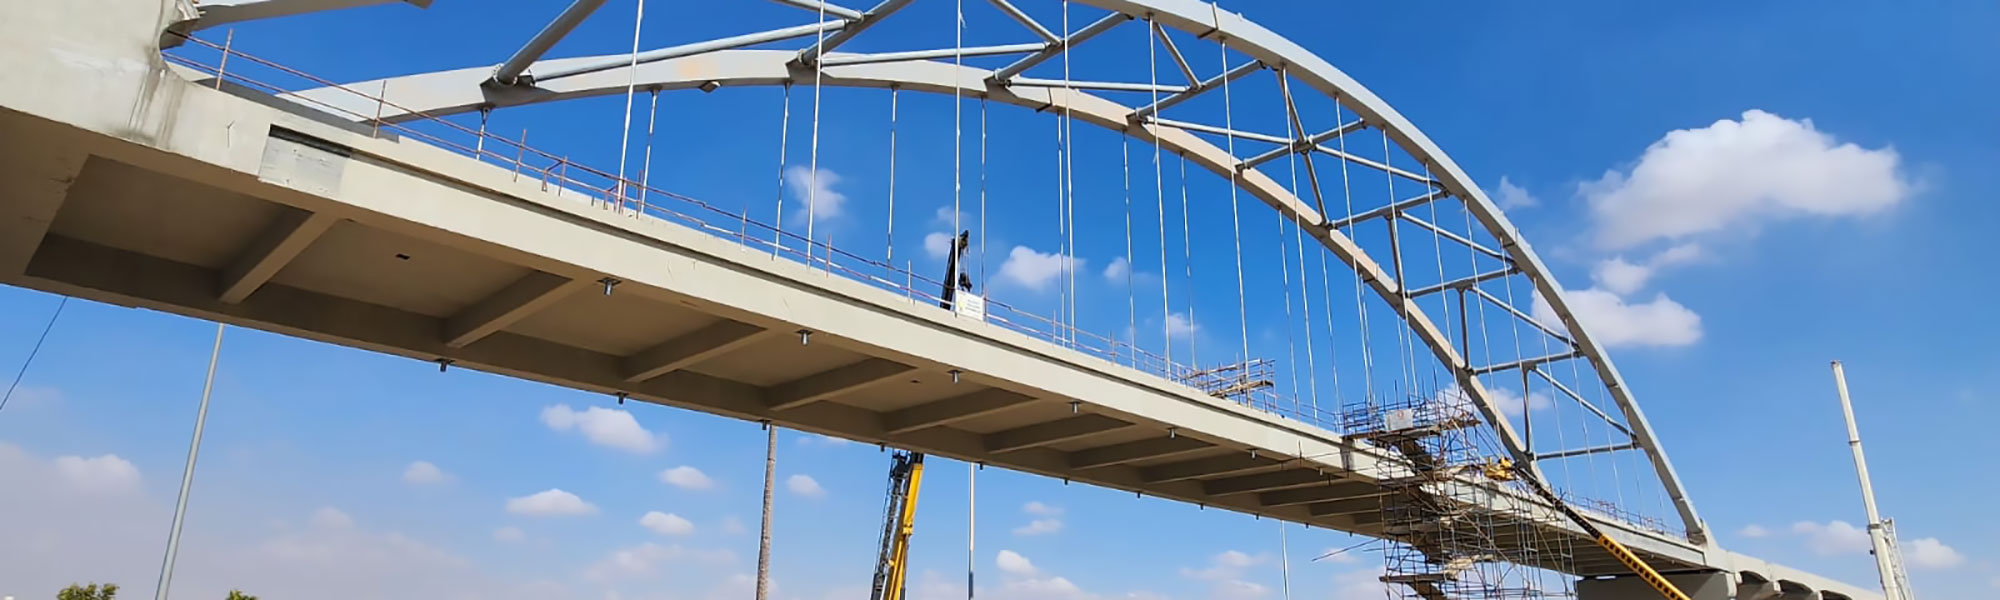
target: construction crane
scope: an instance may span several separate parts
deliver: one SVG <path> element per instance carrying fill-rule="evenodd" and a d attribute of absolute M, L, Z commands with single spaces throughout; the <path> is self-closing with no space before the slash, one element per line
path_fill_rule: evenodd
<path fill-rule="evenodd" d="M 892 453 L 888 488 L 876 568 L 871 588 L 871 600 L 903 600 L 911 539 L 913 534 L 915 512 L 923 475 L 925 454 L 918 452 L 897 450 Z M 962 231 L 954 241 L 947 257 L 946 271 L 940 298 L 940 307 L 955 310 L 959 292 L 972 290 L 971 280 L 962 270 L 962 259 L 969 246 L 969 231 Z"/>
<path fill-rule="evenodd" d="M 1692 600 L 1688 596 L 1623 544 L 1612 538 L 1584 516 L 1573 509 L 1524 466 L 1518 466 L 1510 459 L 1503 458 L 1486 465 L 1483 471 L 1488 478 L 1499 481 L 1519 480 L 1525 483 L 1539 496 L 1577 525 L 1603 549 L 1635 573 L 1638 577 L 1668 600 Z"/>

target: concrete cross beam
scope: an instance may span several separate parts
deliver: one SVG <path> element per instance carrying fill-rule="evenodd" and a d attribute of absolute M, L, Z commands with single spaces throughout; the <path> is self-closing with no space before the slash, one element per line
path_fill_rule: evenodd
<path fill-rule="evenodd" d="M 1122 464 L 1140 460 L 1187 453 L 1212 448 L 1208 442 L 1183 436 L 1140 440 L 1074 452 L 1069 455 L 1068 462 L 1073 469 L 1089 469 Z"/>
<path fill-rule="evenodd" d="M 1255 457 L 1241 452 L 1225 455 L 1201 458 L 1155 466 L 1142 469 L 1141 478 L 1148 483 L 1162 483 L 1234 474 L 1277 466 L 1281 463 L 1273 459 Z"/>
<path fill-rule="evenodd" d="M 994 453 L 1002 453 L 1043 446 L 1086 437 L 1131 426 L 1132 424 L 1108 416 L 1093 414 L 1086 414 L 1054 421 L 1025 426 L 993 433 L 986 436 L 984 444 L 987 451 Z"/>
<path fill-rule="evenodd" d="M 1308 508 L 1309 514 L 1315 517 L 1378 512 L 1381 508 L 1381 502 L 1379 497 L 1373 497 L 1351 498 L 1311 504 Z"/>
<path fill-rule="evenodd" d="M 1258 497 L 1259 504 L 1266 507 L 1289 506 L 1352 498 L 1356 496 L 1376 493 L 1380 489 L 1366 482 L 1345 481 L 1323 486 L 1305 487 L 1260 493 Z"/>
<path fill-rule="evenodd" d="M 1291 469 L 1275 472 L 1232 477 L 1202 482 L 1204 490 L 1208 495 L 1224 495 L 1257 492 L 1329 482 L 1337 478 L 1312 469 Z"/>
<path fill-rule="evenodd" d="M 496 333 L 546 307 L 566 296 L 585 287 L 583 282 L 543 271 L 536 271 L 519 279 L 479 302 L 462 310 L 447 321 L 444 335 L 447 347 L 462 348 Z"/>
<path fill-rule="evenodd" d="M 293 209 L 287 211 L 275 219 L 263 232 L 222 274 L 218 293 L 221 301 L 232 304 L 239 303 L 266 283 L 339 220 L 330 215 Z"/>
<path fill-rule="evenodd" d="M 881 420 L 884 431 L 889 434 L 901 434 L 926 428 L 947 425 L 1022 406 L 1034 401 L 1033 397 L 995 388 L 982 390 L 900 409 L 882 415 Z"/>
<path fill-rule="evenodd" d="M 887 380 L 915 370 L 911 366 L 880 358 L 871 358 L 828 370 L 767 388 L 764 393 L 766 403 L 772 410 L 785 410 L 820 401 Z"/>
<path fill-rule="evenodd" d="M 621 360 L 626 382 L 638 382 L 648 380 L 664 374 L 686 368 L 765 338 L 771 331 L 758 326 L 727 319 L 723 319 L 694 331 L 684 334 Z"/>

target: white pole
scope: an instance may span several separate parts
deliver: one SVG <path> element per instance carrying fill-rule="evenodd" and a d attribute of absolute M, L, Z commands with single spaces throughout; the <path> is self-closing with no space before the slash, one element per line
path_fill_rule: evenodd
<path fill-rule="evenodd" d="M 155 600 L 165 600 L 168 596 L 177 553 L 199 448 L 202 438 L 225 326 L 218 322 L 206 376 L 179 493 L 161 573 L 156 588 Z"/>
<path fill-rule="evenodd" d="M 772 506 L 775 469 L 776 424 L 767 422 L 765 426 L 767 431 L 767 458 L 766 458 L 758 559 L 755 586 L 755 600 L 764 600 L 768 599 L 769 571 L 771 548 Z"/>
<path fill-rule="evenodd" d="M 1899 586 L 1894 584 L 1897 579 L 1890 546 L 1891 541 L 1887 539 L 1877 508 L 1861 442 L 1841 362 L 1836 360 L 1831 365 L 1849 437 L 1849 444 L 1857 471 L 1864 503 L 1873 552 L 1885 593 L 1884 600 L 1906 600 Z"/>
<path fill-rule="evenodd" d="M 1285 529 L 1287 524 L 1280 520 L 1279 525 L 1281 537 L 1281 571 L 1283 596 L 1285 600 L 1291 600 L 1291 593 L 1289 575 L 1289 565 L 1288 546 Z"/>
<path fill-rule="evenodd" d="M 967 588 L 967 599 L 972 600 L 974 596 L 974 577 L 976 561 L 975 551 L 976 495 L 976 475 L 978 468 L 978 463 L 968 463 L 968 503 Z"/>

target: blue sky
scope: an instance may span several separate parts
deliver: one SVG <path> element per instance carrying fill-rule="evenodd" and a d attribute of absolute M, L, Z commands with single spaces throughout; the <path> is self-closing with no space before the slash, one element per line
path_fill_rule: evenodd
<path fill-rule="evenodd" d="M 1497 199 L 1573 294 L 1596 299 L 1594 331 L 1621 339 L 1613 352 L 1708 521 L 1728 548 L 1866 585 L 1875 575 L 1851 525 L 1862 521 L 1826 361 L 1846 360 L 1884 512 L 1897 518 L 1917 588 L 1927 597 L 1974 598 L 2000 592 L 2000 520 L 1977 518 L 1999 485 L 1975 475 L 2000 446 L 1989 434 L 2000 353 L 1979 342 L 2000 332 L 1982 308 L 1999 284 L 1981 265 L 1996 207 L 1999 118 L 1982 101 L 2000 89 L 1993 4 L 1965 1 L 1908 6 L 1798 2 L 1634 7 L 1581 3 L 1356 6 L 1301 2 L 1225 2 L 1336 64 L 1411 118 Z M 756 425 L 646 404 L 617 407 L 605 397 L 232 328 L 225 342 L 176 590 L 196 598 L 237 586 L 266 595 L 741 598 L 754 563 L 763 437 Z M 42 598 L 69 581 L 114 580 L 141 594 L 155 577 L 213 325 L 177 317 L 72 300 L 0 421 L 0 477 L 27 492 L 0 494 L 0 538 L 34 540 L 0 547 L 0 594 Z M 1277 523 L 989 469 L 979 475 L 976 561 L 983 597 L 1281 598 Z M 538 27 L 552 7 L 441 2 L 428 12 L 390 6 L 241 27 L 237 47 L 339 81 L 493 63 Z M 783 599 L 865 596 L 887 459 L 877 448 L 788 432 L 781 436 L 775 577 Z M 773 90 L 724 90 L 713 95 L 664 94 L 653 182 L 767 219 L 776 212 L 778 102 Z M 1059 293 L 1029 260 L 1007 281 L 1008 250 L 1056 253 L 1054 122 L 1046 115 L 994 106 L 986 283 L 996 299 L 1047 314 Z M 1191 179 L 1197 294 L 1168 277 L 1171 313 L 1196 312 L 1175 356 L 1211 364 L 1241 352 L 1302 360 L 1272 297 L 1283 274 L 1263 260 L 1248 269 L 1256 306 L 1237 328 L 1226 181 Z M 1084 326 L 1115 336 L 1133 321 L 1139 343 L 1160 352 L 1169 325 L 1156 291 L 1102 273 L 1125 249 L 1118 137 L 1078 125 L 1079 275 Z M 820 159 L 826 186 L 846 200 L 817 234 L 865 257 L 883 255 L 888 100 L 881 91 L 827 90 Z M 923 236 L 949 227 L 951 103 L 904 94 L 900 127 L 896 259 L 936 271 Z M 935 460 L 921 507 L 914 592 L 924 599 L 963 596 L 967 468 Z M 614 168 L 622 96 L 495 113 L 495 131 L 532 127 L 537 146 Z M 1179 272 L 1178 214 L 1157 221 L 1150 147 L 1131 144 L 1135 274 Z M 1345 535 L 1290 530 L 1293 595 L 1366 597 L 1376 556 L 1307 563 Z M 801 21 L 802 12 L 769 2 L 742 2 L 695 21 L 649 5 L 648 48 Z M 58 299 L 42 293 L 0 289 L 0 369 L 19 366 Z M 612 2 L 554 54 L 619 53 L 630 43 L 631 1 Z M 1144 63 L 1142 38 L 1123 32 L 1100 39 L 1110 49 L 1077 57 L 1080 72 Z M 908 27 L 850 49 L 887 50 L 950 44 L 946 28 Z M 788 165 L 805 164 L 810 87 L 795 88 Z M 971 43 L 1025 42 L 980 2 Z M 1326 376 L 1329 351 L 1352 362 L 1360 344 L 1344 333 L 1317 357 Z M 904 18 L 949 22 L 950 4 L 921 1 Z M 1271 211 L 1252 205 L 1240 214 L 1245 231 L 1271 231 Z M 1269 112 L 1238 115 L 1240 126 L 1280 131 Z M 1288 249 L 1262 236 L 1245 240 L 1248 257 Z M 1188 58 L 1205 74 L 1220 69 L 1212 48 Z M 1169 230 L 1167 265 L 1159 264 L 1153 227 Z M 1022 3 L 1053 27 L 1055 3 Z M 1171 159 L 1160 192 L 1178 193 Z M 1245 80 L 1245 99 L 1272 85 Z M 1346 394 L 1363 386 L 1347 365 Z M 1387 194 L 1372 179 L 1355 194 Z"/>

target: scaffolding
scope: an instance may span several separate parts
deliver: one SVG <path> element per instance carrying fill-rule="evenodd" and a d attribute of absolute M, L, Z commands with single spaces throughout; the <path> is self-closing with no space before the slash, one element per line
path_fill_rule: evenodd
<path fill-rule="evenodd" d="M 1381 579 L 1390 597 L 1412 600 L 1535 600 L 1574 597 L 1565 575 L 1553 574 L 1558 583 L 1549 583 L 1552 572 L 1524 565 L 1538 565 L 1544 569 L 1574 562 L 1566 541 L 1542 534 L 1540 527 L 1523 526 L 1534 521 L 1526 506 L 1498 507 L 1488 503 L 1484 491 L 1505 484 L 1485 479 L 1484 469 L 1501 461 L 1484 423 L 1463 394 L 1416 395 L 1344 409 L 1340 419 L 1347 434 L 1405 458 L 1375 476 L 1383 492 L 1380 507 L 1380 523 L 1385 567 Z"/>

